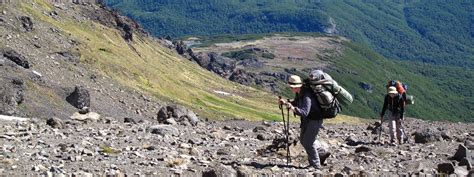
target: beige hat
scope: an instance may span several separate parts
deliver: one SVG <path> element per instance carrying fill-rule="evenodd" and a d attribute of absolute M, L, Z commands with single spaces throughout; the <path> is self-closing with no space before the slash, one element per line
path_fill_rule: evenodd
<path fill-rule="evenodd" d="M 395 87 L 394 86 L 390 86 L 388 89 L 388 93 L 391 94 L 389 93 L 397 94 L 398 93 Z"/>
<path fill-rule="evenodd" d="M 291 88 L 295 88 L 300 87 L 303 85 L 302 82 L 301 78 L 299 76 L 295 75 L 291 75 L 288 80 L 289 85 Z"/>

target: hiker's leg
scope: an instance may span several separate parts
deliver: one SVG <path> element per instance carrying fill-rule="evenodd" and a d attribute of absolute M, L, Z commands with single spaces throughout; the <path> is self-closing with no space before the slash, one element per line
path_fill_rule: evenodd
<path fill-rule="evenodd" d="M 398 118 L 396 122 L 397 124 L 397 136 L 399 144 L 402 144 L 403 142 L 404 135 L 403 132 L 403 128 L 401 124 L 402 121 L 399 119 Z"/>
<path fill-rule="evenodd" d="M 307 153 L 308 157 L 309 164 L 315 166 L 320 166 L 320 160 L 319 155 L 317 151 L 318 145 L 316 142 L 317 136 L 322 125 L 323 120 L 311 120 L 307 122 L 306 131 L 303 136 L 303 145 Z"/>
<path fill-rule="evenodd" d="M 388 118 L 389 116 L 389 128 L 390 142 L 394 142 L 395 140 L 394 141 L 395 137 L 395 135 L 396 129 L 395 131 L 396 126 L 396 122 L 394 118 L 394 117 L 390 111 Z"/>

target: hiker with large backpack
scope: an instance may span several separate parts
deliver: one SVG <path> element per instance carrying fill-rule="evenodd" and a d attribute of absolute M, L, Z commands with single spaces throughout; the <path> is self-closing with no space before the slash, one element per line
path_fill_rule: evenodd
<path fill-rule="evenodd" d="M 389 86 L 387 90 L 387 94 L 385 96 L 382 111 L 380 115 L 381 125 L 383 122 L 385 113 L 387 109 L 389 110 L 389 114 L 388 115 L 389 119 L 390 141 L 391 145 L 395 145 L 395 136 L 398 140 L 398 144 L 402 144 L 404 139 L 404 132 L 402 127 L 402 123 L 404 119 L 405 107 L 405 103 L 406 97 L 403 93 L 399 93 L 399 92 L 395 86 Z"/>
<path fill-rule="evenodd" d="M 294 113 L 300 117 L 301 122 L 300 126 L 301 130 L 300 135 L 300 141 L 306 152 L 308 156 L 309 165 L 305 168 L 310 169 L 320 169 L 321 165 L 324 161 L 330 154 L 326 152 L 322 152 L 323 150 L 317 142 L 317 139 L 320 128 L 322 127 L 323 119 L 320 106 L 312 90 L 308 87 L 303 85 L 303 81 L 300 77 L 296 75 L 291 75 L 288 80 L 288 84 L 295 96 L 294 100 L 290 102 L 284 99 L 279 99 L 279 104 L 284 104 Z"/>

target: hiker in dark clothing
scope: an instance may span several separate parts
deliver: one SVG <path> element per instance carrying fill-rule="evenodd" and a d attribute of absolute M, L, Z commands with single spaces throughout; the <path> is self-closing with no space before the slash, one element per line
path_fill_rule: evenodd
<path fill-rule="evenodd" d="M 386 96 L 385 97 L 383 106 L 381 114 L 381 123 L 383 123 L 384 115 L 387 109 L 389 110 L 389 117 L 390 141 L 392 145 L 395 145 L 395 133 L 399 144 L 402 144 L 405 135 L 403 133 L 402 126 L 401 124 L 404 118 L 405 104 L 402 95 L 398 93 L 395 87 L 392 86 L 388 88 L 388 92 Z"/>
<path fill-rule="evenodd" d="M 288 102 L 283 99 L 279 99 L 280 103 L 286 104 L 289 109 L 297 115 L 300 116 L 301 123 L 300 126 L 301 130 L 300 137 L 300 141 L 302 145 L 307 153 L 308 157 L 309 165 L 307 168 L 312 168 L 319 169 L 324 161 L 329 155 L 321 146 L 317 141 L 317 137 L 320 129 L 322 126 L 323 120 L 319 105 L 313 92 L 310 88 L 303 86 L 303 83 L 300 77 L 293 74 L 289 79 L 289 85 L 291 89 L 296 95 L 294 101 Z"/>

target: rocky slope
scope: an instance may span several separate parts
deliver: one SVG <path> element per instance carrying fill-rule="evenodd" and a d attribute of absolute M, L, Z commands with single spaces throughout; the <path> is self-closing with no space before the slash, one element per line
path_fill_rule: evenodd
<path fill-rule="evenodd" d="M 155 118 L 160 108 L 167 103 L 174 103 L 190 107 L 201 116 L 216 119 L 222 119 L 235 117 L 253 119 L 276 119 L 278 111 L 273 105 L 274 96 L 262 91 L 232 83 L 198 67 L 194 64 L 182 58 L 175 52 L 166 47 L 166 41 L 156 39 L 148 35 L 133 21 L 90 1 L 56 1 L 41 0 L 4 3 L 0 7 L 0 71 L 0 105 L 0 114 L 45 118 L 54 117 L 65 118 L 85 107 L 104 116 L 118 117 Z M 71 95 L 77 87 L 80 94 L 89 95 L 84 98 Z M 79 104 L 73 99 L 80 99 L 88 103 Z"/>
<path fill-rule="evenodd" d="M 200 121 L 193 124 L 187 118 L 162 124 L 155 120 L 117 119 L 107 117 L 94 120 L 52 120 L 32 119 L 20 122 L 4 121 L 0 122 L 0 175 L 30 175 L 34 174 L 55 175 L 81 175 L 85 176 L 96 175 L 164 175 L 174 174 L 198 176 L 212 176 L 216 174 L 226 176 L 241 176 L 258 174 L 277 175 L 299 174 L 309 176 L 315 174 L 340 175 L 395 175 L 454 174 L 465 176 L 474 174 L 472 167 L 474 144 L 473 124 L 464 124 L 440 122 L 426 122 L 408 118 L 406 131 L 411 134 L 409 143 L 398 146 L 391 146 L 386 142 L 388 136 L 385 128 L 380 141 L 376 129 L 372 123 L 352 125 L 348 124 L 326 124 L 320 134 L 324 146 L 331 154 L 321 170 L 312 171 L 302 168 L 307 165 L 306 156 L 300 144 L 296 141 L 299 130 L 297 123 L 291 124 L 291 148 L 292 162 L 286 167 L 285 149 L 283 145 L 282 124 L 277 122 L 253 122 L 237 120 L 231 121 Z"/>

